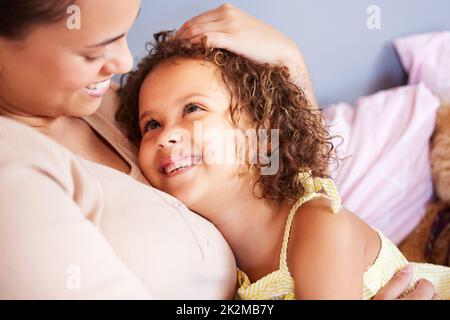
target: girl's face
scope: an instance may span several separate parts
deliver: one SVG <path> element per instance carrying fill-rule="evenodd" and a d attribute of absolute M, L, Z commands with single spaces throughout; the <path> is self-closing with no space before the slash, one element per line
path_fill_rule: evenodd
<path fill-rule="evenodd" d="M 132 66 L 132 59 L 126 41 L 127 34 L 137 16 L 140 6 L 141 0 L 80 0 L 74 3 L 81 9 L 80 14 L 72 10 L 61 22 L 34 26 L 23 39 L 15 40 L 0 38 L 0 107 L 8 112 L 23 116 L 44 116 L 48 117 L 69 116 L 84 116 L 94 113 L 100 104 L 102 95 L 108 90 L 110 80 L 114 74 L 128 73 Z M 76 25 L 77 21 L 81 22 L 78 30 Z"/>
<path fill-rule="evenodd" d="M 178 198 L 194 211 L 203 212 L 202 208 L 213 203 L 218 204 L 234 193 L 239 193 L 247 182 L 238 176 L 244 165 L 238 161 L 236 150 L 230 134 L 235 132 L 230 115 L 230 95 L 221 78 L 220 70 L 211 63 L 192 59 L 177 58 L 165 62 L 155 68 L 145 79 L 140 92 L 140 127 L 143 137 L 140 148 L 139 161 L 142 171 L 153 186 Z"/>

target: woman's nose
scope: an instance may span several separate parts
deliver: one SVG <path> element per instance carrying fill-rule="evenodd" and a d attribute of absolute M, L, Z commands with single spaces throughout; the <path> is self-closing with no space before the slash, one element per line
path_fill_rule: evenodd
<path fill-rule="evenodd" d="M 103 68 L 104 73 L 111 74 L 124 74 L 128 72 L 132 69 L 133 65 L 133 58 L 128 46 L 127 40 L 125 37 L 117 41 L 116 45 L 113 50 L 114 50 L 110 58 L 105 64 Z"/>

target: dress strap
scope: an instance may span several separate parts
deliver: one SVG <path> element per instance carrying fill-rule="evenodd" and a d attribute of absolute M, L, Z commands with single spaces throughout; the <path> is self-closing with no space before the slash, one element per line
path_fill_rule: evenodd
<path fill-rule="evenodd" d="M 299 178 L 305 189 L 305 194 L 294 204 L 289 213 L 286 224 L 284 233 L 280 258 L 280 270 L 285 273 L 289 274 L 287 263 L 287 250 L 291 227 L 293 219 L 299 207 L 304 203 L 314 198 L 322 196 L 330 199 L 332 203 L 332 210 L 334 214 L 337 214 L 341 205 L 341 201 L 336 187 L 332 179 L 326 178 L 313 177 L 310 170 L 299 173 Z M 326 194 L 318 192 L 324 190 Z"/>
<path fill-rule="evenodd" d="M 332 179 L 328 178 L 313 177 L 310 169 L 307 171 L 301 172 L 298 174 L 300 181 L 303 185 L 305 189 L 305 195 L 313 193 L 317 193 L 323 189 L 326 193 L 331 201 L 331 204 L 333 213 L 337 214 L 341 205 L 341 200 L 338 192 L 334 182 Z"/>

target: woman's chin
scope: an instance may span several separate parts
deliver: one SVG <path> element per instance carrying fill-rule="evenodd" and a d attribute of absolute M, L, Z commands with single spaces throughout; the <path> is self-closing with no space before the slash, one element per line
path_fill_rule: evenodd
<path fill-rule="evenodd" d="M 82 117 L 89 116 L 97 112 L 101 105 L 103 97 L 93 97 L 89 96 L 83 92 L 79 93 L 72 97 L 68 97 L 67 101 L 71 101 L 66 105 L 65 113 L 69 113 L 68 117 L 69 116 L 76 117 Z"/>
<path fill-rule="evenodd" d="M 83 102 L 75 103 L 73 107 L 66 108 L 59 116 L 76 117 L 78 118 L 91 116 L 92 115 L 96 113 L 99 109 L 101 104 L 101 101 L 93 101 L 87 102 L 87 104 L 84 100 Z"/>
<path fill-rule="evenodd" d="M 82 110 L 86 117 L 87 116 L 94 114 L 100 108 L 102 100 L 102 98 L 97 98 L 99 99 L 92 100 L 88 100 L 88 101 L 84 103 Z"/>

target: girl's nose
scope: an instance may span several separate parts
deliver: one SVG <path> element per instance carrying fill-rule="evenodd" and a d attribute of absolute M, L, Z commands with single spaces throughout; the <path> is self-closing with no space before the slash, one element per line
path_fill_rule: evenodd
<path fill-rule="evenodd" d="M 183 141 L 183 137 L 190 134 L 185 130 L 181 129 L 177 128 L 179 129 L 175 129 L 164 132 L 161 134 L 157 142 L 157 145 L 158 149 L 170 148 L 178 144 Z"/>

